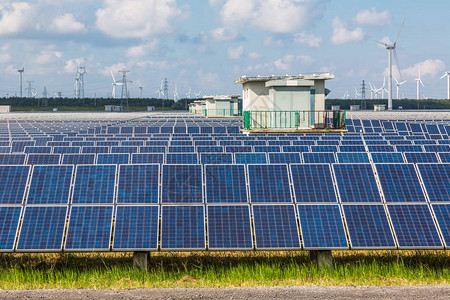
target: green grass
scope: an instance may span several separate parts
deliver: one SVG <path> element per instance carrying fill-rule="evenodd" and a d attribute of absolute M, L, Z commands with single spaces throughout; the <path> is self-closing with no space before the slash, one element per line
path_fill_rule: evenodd
<path fill-rule="evenodd" d="M 307 252 L 174 252 L 152 253 L 149 269 L 145 272 L 132 268 L 132 253 L 80 254 L 0 254 L 0 289 L 72 288 L 101 288 L 116 289 L 154 287 L 208 287 L 306 285 L 401 285 L 450 284 L 450 257 L 447 251 L 333 251 L 334 267 L 329 269 L 319 269 L 308 259 Z"/>

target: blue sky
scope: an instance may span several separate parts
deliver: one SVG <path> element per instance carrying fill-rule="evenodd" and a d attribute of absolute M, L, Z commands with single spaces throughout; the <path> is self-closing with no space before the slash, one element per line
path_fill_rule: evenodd
<path fill-rule="evenodd" d="M 406 21 L 397 46 L 398 57 L 403 79 L 408 81 L 401 87 L 400 97 L 416 98 L 416 79 L 419 65 L 424 86 L 421 90 L 421 97 L 444 98 L 447 93 L 446 80 L 439 79 L 450 64 L 450 40 L 448 36 L 450 24 L 447 20 L 450 5 L 449 1 L 433 1 L 432 5 L 424 1 L 361 1 L 265 0 L 205 0 L 199 1 L 173 0 L 39 0 L 0 0 L 0 96 L 18 94 L 18 68 L 25 67 L 25 81 L 32 81 L 39 97 L 45 85 L 50 95 L 60 91 L 67 97 L 73 96 L 77 62 L 87 69 L 85 95 L 105 97 L 112 93 L 111 71 L 129 70 L 128 79 L 133 81 L 130 91 L 131 96 L 139 96 L 138 82 L 142 83 L 144 96 L 153 97 L 163 78 L 168 77 L 171 96 L 176 83 L 179 96 L 185 96 L 189 89 L 202 95 L 241 93 L 241 86 L 233 84 L 235 79 L 242 76 L 298 74 L 332 72 L 336 79 L 327 82 L 327 87 L 332 90 L 330 97 L 341 98 L 347 90 L 352 97 L 363 80 L 379 89 L 387 72 L 387 51 L 376 44 L 375 40 L 394 40 L 405 17 Z M 368 88 L 366 97 L 371 97 Z"/>

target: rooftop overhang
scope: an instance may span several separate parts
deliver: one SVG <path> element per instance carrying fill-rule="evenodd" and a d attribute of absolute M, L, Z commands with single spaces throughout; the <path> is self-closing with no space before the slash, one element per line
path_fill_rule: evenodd
<path fill-rule="evenodd" d="M 296 75 L 274 76 L 276 75 L 268 76 L 259 76 L 253 77 L 245 76 L 245 75 L 235 80 L 235 84 L 244 84 L 250 82 L 261 82 L 276 81 L 280 80 L 284 81 L 305 80 L 327 80 L 334 79 L 334 75 L 330 73 L 326 72 L 327 73 L 323 73 L 304 75 Z"/>
<path fill-rule="evenodd" d="M 270 88 L 271 87 L 309 87 L 314 86 L 314 80 L 295 79 L 289 79 L 285 80 L 272 80 L 265 82 L 265 86 Z"/>
<path fill-rule="evenodd" d="M 242 95 L 217 95 L 213 96 L 212 95 L 208 96 L 204 96 L 203 99 L 208 100 L 231 100 L 237 98 L 238 98 Z"/>

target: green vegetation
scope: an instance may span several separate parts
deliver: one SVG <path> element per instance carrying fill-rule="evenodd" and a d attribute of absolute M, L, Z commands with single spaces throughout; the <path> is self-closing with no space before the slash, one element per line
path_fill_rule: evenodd
<path fill-rule="evenodd" d="M 317 285 L 401 285 L 450 284 L 450 256 L 447 251 L 333 251 L 335 266 L 329 269 L 318 269 L 309 259 L 306 251 L 293 252 L 164 252 L 152 253 L 148 272 L 140 271 L 132 267 L 132 253 L 34 254 L 0 254 L 0 289 L 72 288 L 108 288 L 117 289 L 151 287 L 215 287 L 248 286 Z"/>
<path fill-rule="evenodd" d="M 439 109 L 450 109 L 450 100 L 442 99 L 429 99 L 425 100 L 423 99 L 418 101 L 415 99 L 407 99 L 397 100 L 393 99 L 393 108 L 397 110 L 400 106 L 404 109 L 426 109 L 430 110 Z M 350 107 L 350 105 L 360 105 L 362 100 L 348 99 L 350 100 L 336 99 L 326 99 L 326 108 L 330 109 L 332 105 L 340 105 L 341 109 L 348 110 Z M 368 110 L 373 110 L 373 106 L 377 104 L 385 104 L 387 108 L 388 100 L 386 99 L 376 99 L 372 100 L 368 99 L 370 100 L 366 100 L 366 106 Z"/>

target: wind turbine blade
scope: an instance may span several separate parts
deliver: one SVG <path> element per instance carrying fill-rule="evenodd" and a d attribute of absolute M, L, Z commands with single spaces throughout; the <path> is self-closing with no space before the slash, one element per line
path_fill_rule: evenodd
<path fill-rule="evenodd" d="M 394 42 L 394 48 L 396 44 L 402 30 L 405 22 L 406 20 L 406 18 L 404 18 L 404 19 L 401 26 L 398 34 Z"/>
<path fill-rule="evenodd" d="M 424 88 L 424 85 L 421 79 L 419 77 L 419 81 Z"/>
<path fill-rule="evenodd" d="M 380 41 L 376 41 L 375 39 L 375 42 L 380 44 L 386 47 L 388 46 L 388 44 Z"/>
<path fill-rule="evenodd" d="M 447 76 L 449 75 L 446 73 L 444 75 L 439 78 L 442 79 L 446 77 Z"/>
<path fill-rule="evenodd" d="M 111 70 L 111 75 L 114 83 L 116 83 L 116 81 L 112 71 Z"/>
<path fill-rule="evenodd" d="M 397 85 L 399 85 L 399 83 L 395 76 L 393 76 L 394 79 Z"/>
<path fill-rule="evenodd" d="M 395 62 L 397 69 L 399 73 L 400 79 L 400 81 L 403 81 L 401 72 L 400 67 L 398 62 L 398 58 L 397 53 L 395 47 L 393 50 Z"/>

